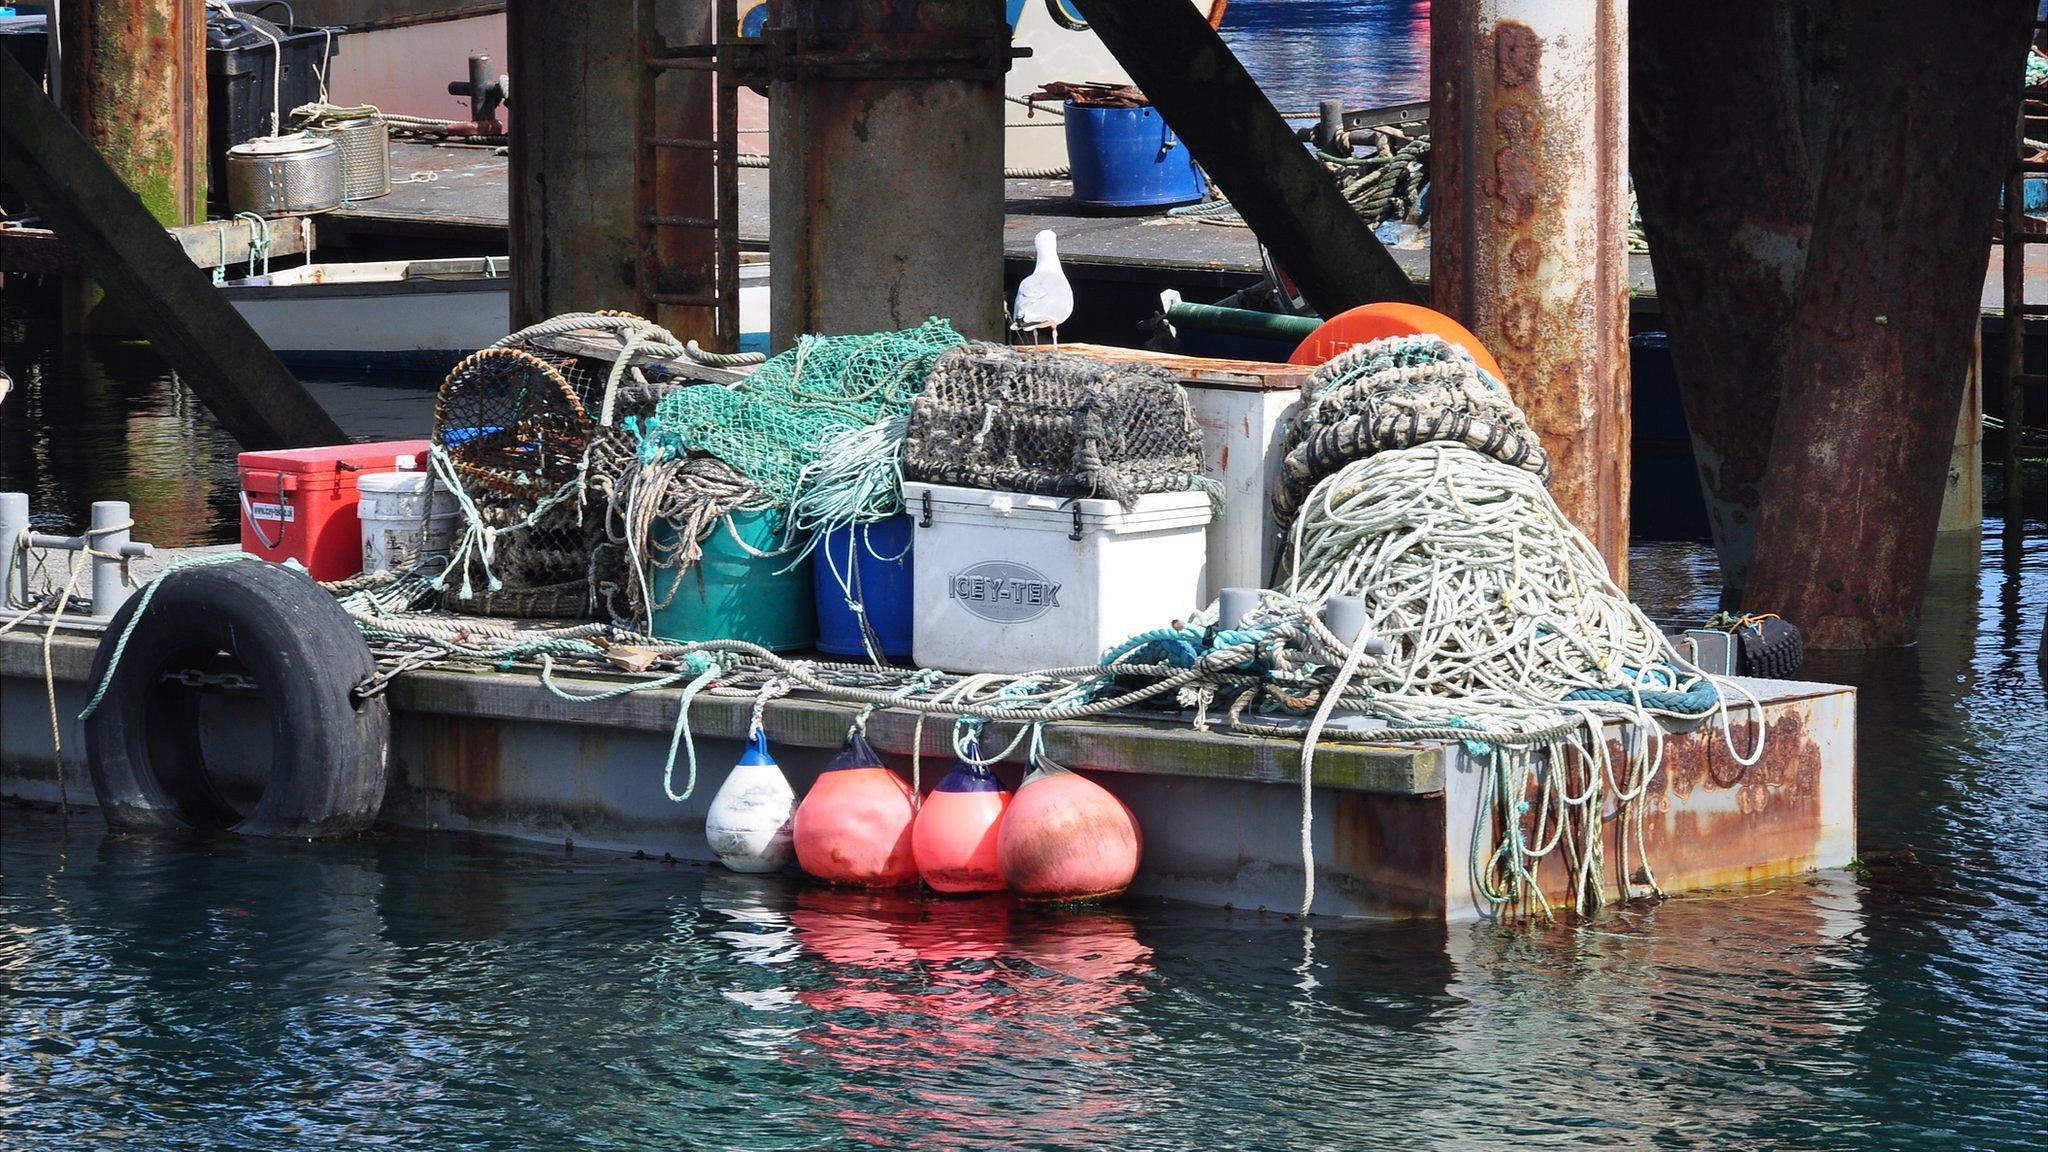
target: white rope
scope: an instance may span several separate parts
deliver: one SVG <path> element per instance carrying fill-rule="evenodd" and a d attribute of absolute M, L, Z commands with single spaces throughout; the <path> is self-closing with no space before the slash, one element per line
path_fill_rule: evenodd
<path fill-rule="evenodd" d="M 1323 479 L 1309 492 L 1289 537 L 1286 587 L 1297 600 L 1357 595 L 1366 603 L 1366 628 L 1389 644 L 1390 656 L 1357 671 L 1373 714 L 1400 724 L 1467 732 L 1495 761 L 1495 813 L 1507 829 L 1492 856 L 1476 864 L 1482 889 L 1498 902 L 1520 899 L 1550 911 L 1535 881 L 1537 863 L 1555 851 L 1568 859 L 1576 905 L 1583 911 L 1603 899 L 1602 814 L 1611 804 L 1621 818 L 1622 892 L 1630 891 L 1629 857 L 1641 855 L 1647 795 L 1662 766 L 1664 742 L 1659 715 L 1716 720 L 1731 757 L 1746 767 L 1760 759 L 1767 727 L 1763 707 L 1745 688 L 1689 664 L 1611 579 L 1596 548 L 1560 511 L 1538 476 L 1458 443 L 1430 442 L 1353 461 Z M 1747 751 L 1734 746 L 1730 699 L 1746 698 L 1758 736 Z M 1697 697 L 1710 685 L 1713 703 L 1702 710 L 1674 712 L 1658 693 Z M 1627 762 L 1618 765 L 1608 754 L 1606 724 L 1623 722 Z M 1304 778 L 1329 707 L 1326 698 L 1304 749 Z M 1303 862 L 1308 868 L 1310 816 L 1304 791 Z M 1525 806 L 1535 831 L 1522 833 Z M 1332 695 L 1348 686 L 1342 672 Z"/>

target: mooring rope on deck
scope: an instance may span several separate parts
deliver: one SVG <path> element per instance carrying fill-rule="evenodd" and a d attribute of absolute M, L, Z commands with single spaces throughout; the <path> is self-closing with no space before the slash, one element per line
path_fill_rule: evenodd
<path fill-rule="evenodd" d="M 1480 889 L 1495 905 L 1521 900 L 1552 910 L 1535 877 L 1541 858 L 1561 849 L 1572 878 L 1572 904 L 1584 913 L 1604 898 L 1600 819 L 1609 803 L 1624 818 L 1619 888 L 1630 892 L 1629 858 L 1642 852 L 1644 797 L 1663 764 L 1663 734 L 1658 717 L 1717 721 L 1730 755 L 1745 767 L 1760 758 L 1767 725 L 1760 701 L 1729 679 L 1711 676 L 1682 657 L 1611 579 L 1597 549 L 1560 511 L 1537 474 L 1458 443 L 1436 441 L 1354 460 L 1323 479 L 1308 495 L 1293 526 L 1286 557 L 1287 589 L 1302 600 L 1355 594 L 1365 601 L 1367 627 L 1391 648 L 1390 656 L 1363 673 L 1377 714 L 1398 723 L 1459 731 L 1493 757 L 1498 775 L 1488 797 L 1507 829 L 1493 855 L 1474 875 Z M 1757 733 L 1753 748 L 1736 748 L 1729 695 L 1747 696 Z M 1606 723 L 1628 723 L 1625 772 L 1607 754 Z M 1532 792 L 1540 798 L 1534 840 L 1523 837 L 1521 815 Z M 1542 771 L 1532 749 L 1546 754 Z"/>

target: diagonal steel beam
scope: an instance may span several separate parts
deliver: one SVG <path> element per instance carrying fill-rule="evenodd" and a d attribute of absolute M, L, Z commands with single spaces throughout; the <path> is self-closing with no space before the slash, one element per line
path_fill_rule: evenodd
<path fill-rule="evenodd" d="M 78 258 L 82 270 L 100 285 L 222 424 L 247 450 L 346 443 L 347 436 L 223 297 L 172 236 L 10 55 L 0 52 L 0 175 L 46 217 Z"/>

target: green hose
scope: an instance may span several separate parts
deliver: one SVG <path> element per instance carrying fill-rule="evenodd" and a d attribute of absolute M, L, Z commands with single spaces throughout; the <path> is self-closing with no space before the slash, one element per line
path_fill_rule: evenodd
<path fill-rule="evenodd" d="M 1322 324 L 1318 317 L 1292 316 L 1217 305 L 1194 304 L 1183 302 L 1172 306 L 1165 316 L 1173 324 L 1202 331 L 1296 343 L 1305 339 Z"/>

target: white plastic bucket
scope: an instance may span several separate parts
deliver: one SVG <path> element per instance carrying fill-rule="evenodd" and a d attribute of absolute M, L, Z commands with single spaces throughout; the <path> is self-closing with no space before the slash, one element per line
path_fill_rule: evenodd
<path fill-rule="evenodd" d="M 460 509 L 452 493 L 433 484 L 431 513 L 427 505 L 431 477 L 425 472 L 407 470 L 361 476 L 357 485 L 364 574 L 406 570 L 425 558 L 449 555 Z"/>

